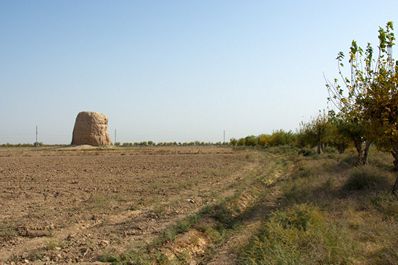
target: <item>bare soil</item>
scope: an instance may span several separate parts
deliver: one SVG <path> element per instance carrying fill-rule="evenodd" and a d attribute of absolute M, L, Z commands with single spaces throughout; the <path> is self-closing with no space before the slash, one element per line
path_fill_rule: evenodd
<path fill-rule="evenodd" d="M 253 152 L 219 147 L 146 147 L 144 148 L 113 149 L 77 148 L 52 148 L 30 149 L 16 148 L 0 149 L 0 264 L 36 263 L 97 262 L 99 256 L 105 253 L 121 253 L 127 250 L 146 245 L 166 227 L 204 207 L 234 193 L 245 175 L 258 165 L 258 160 L 253 158 Z"/>

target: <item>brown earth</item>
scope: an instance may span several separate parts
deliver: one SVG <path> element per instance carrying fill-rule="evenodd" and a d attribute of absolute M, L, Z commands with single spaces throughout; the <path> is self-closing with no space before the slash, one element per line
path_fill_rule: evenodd
<path fill-rule="evenodd" d="M 234 151 L 230 148 L 212 147 L 145 147 L 147 148 L 93 149 L 44 148 L 40 149 L 24 149 L 20 148 L 0 149 L 0 251 L 0 264 L 6 264 L 26 262 L 35 263 L 95 262 L 104 253 L 118 253 L 146 245 L 168 226 L 209 204 L 222 200 L 226 196 L 233 194 L 243 176 L 256 167 L 258 163 L 248 151 Z"/>

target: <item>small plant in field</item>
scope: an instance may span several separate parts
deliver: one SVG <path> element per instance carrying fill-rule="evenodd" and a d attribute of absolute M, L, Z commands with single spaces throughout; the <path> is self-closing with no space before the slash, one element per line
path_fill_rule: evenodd
<path fill-rule="evenodd" d="M 290 211 L 284 211 L 276 212 L 273 217 L 273 221 L 274 221 L 281 225 L 285 229 L 296 229 L 306 231 L 312 226 L 318 226 L 324 221 L 323 215 L 316 209 L 309 206 L 305 204 L 302 204 L 295 207 Z"/>
<path fill-rule="evenodd" d="M 340 163 L 339 161 L 340 166 L 345 167 L 351 167 L 355 165 L 356 165 L 357 162 L 357 158 L 354 156 L 349 154 L 349 155 L 344 156 L 340 161 Z"/>
<path fill-rule="evenodd" d="M 110 202 L 110 198 L 107 197 L 107 196 L 99 194 L 97 194 L 90 197 L 87 202 L 90 208 L 99 210 L 101 209 L 105 209 L 109 206 Z"/>
<path fill-rule="evenodd" d="M 306 156 L 315 156 L 316 154 L 312 148 L 301 148 L 298 152 L 299 155 Z"/>
<path fill-rule="evenodd" d="M 197 230 L 202 232 L 208 236 L 213 242 L 217 243 L 221 241 L 225 235 L 225 228 L 221 225 L 216 226 L 214 227 L 210 225 L 206 224 L 203 224 L 196 227 Z"/>
<path fill-rule="evenodd" d="M 49 250 L 55 250 L 60 247 L 62 247 L 61 243 L 58 240 L 54 239 L 50 239 L 52 240 L 48 240 L 46 243 L 46 249 Z"/>
<path fill-rule="evenodd" d="M 0 224 L 0 238 L 4 239 L 8 240 L 7 239 L 17 236 L 17 229 L 13 226 L 9 224 L 1 223 Z"/>
<path fill-rule="evenodd" d="M 112 254 L 105 253 L 101 255 L 98 258 L 97 257 L 98 261 L 102 262 L 106 262 L 117 263 L 119 261 L 118 257 Z"/>
<path fill-rule="evenodd" d="M 382 194 L 378 194 L 373 198 L 371 200 L 376 209 L 382 213 L 383 213 L 386 218 L 391 217 L 396 218 L 394 219 L 398 220 L 398 201 L 397 201 L 395 196 L 389 193 L 380 193 Z"/>

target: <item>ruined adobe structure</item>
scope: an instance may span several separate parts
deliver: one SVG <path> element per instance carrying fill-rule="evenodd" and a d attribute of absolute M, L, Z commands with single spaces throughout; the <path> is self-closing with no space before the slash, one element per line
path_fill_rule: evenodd
<path fill-rule="evenodd" d="M 104 114 L 96 112 L 81 112 L 77 115 L 73 131 L 72 145 L 89 145 L 96 146 L 111 145 L 111 142 L 108 131 L 108 118 Z"/>

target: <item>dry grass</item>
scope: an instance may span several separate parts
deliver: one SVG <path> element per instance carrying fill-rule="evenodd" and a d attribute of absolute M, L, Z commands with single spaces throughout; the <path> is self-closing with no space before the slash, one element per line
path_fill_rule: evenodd
<path fill-rule="evenodd" d="M 356 159 L 350 154 L 332 156 L 327 154 L 315 157 L 300 157 L 296 164 L 298 168 L 293 175 L 281 184 L 284 194 L 280 207 L 269 219 L 264 220 L 263 230 L 241 251 L 240 264 L 398 264 L 398 253 L 396 248 L 398 244 L 398 200 L 390 192 L 396 174 L 391 169 L 391 159 L 389 154 L 373 151 L 370 158 L 370 165 L 363 167 L 354 167 L 352 162 Z"/>

